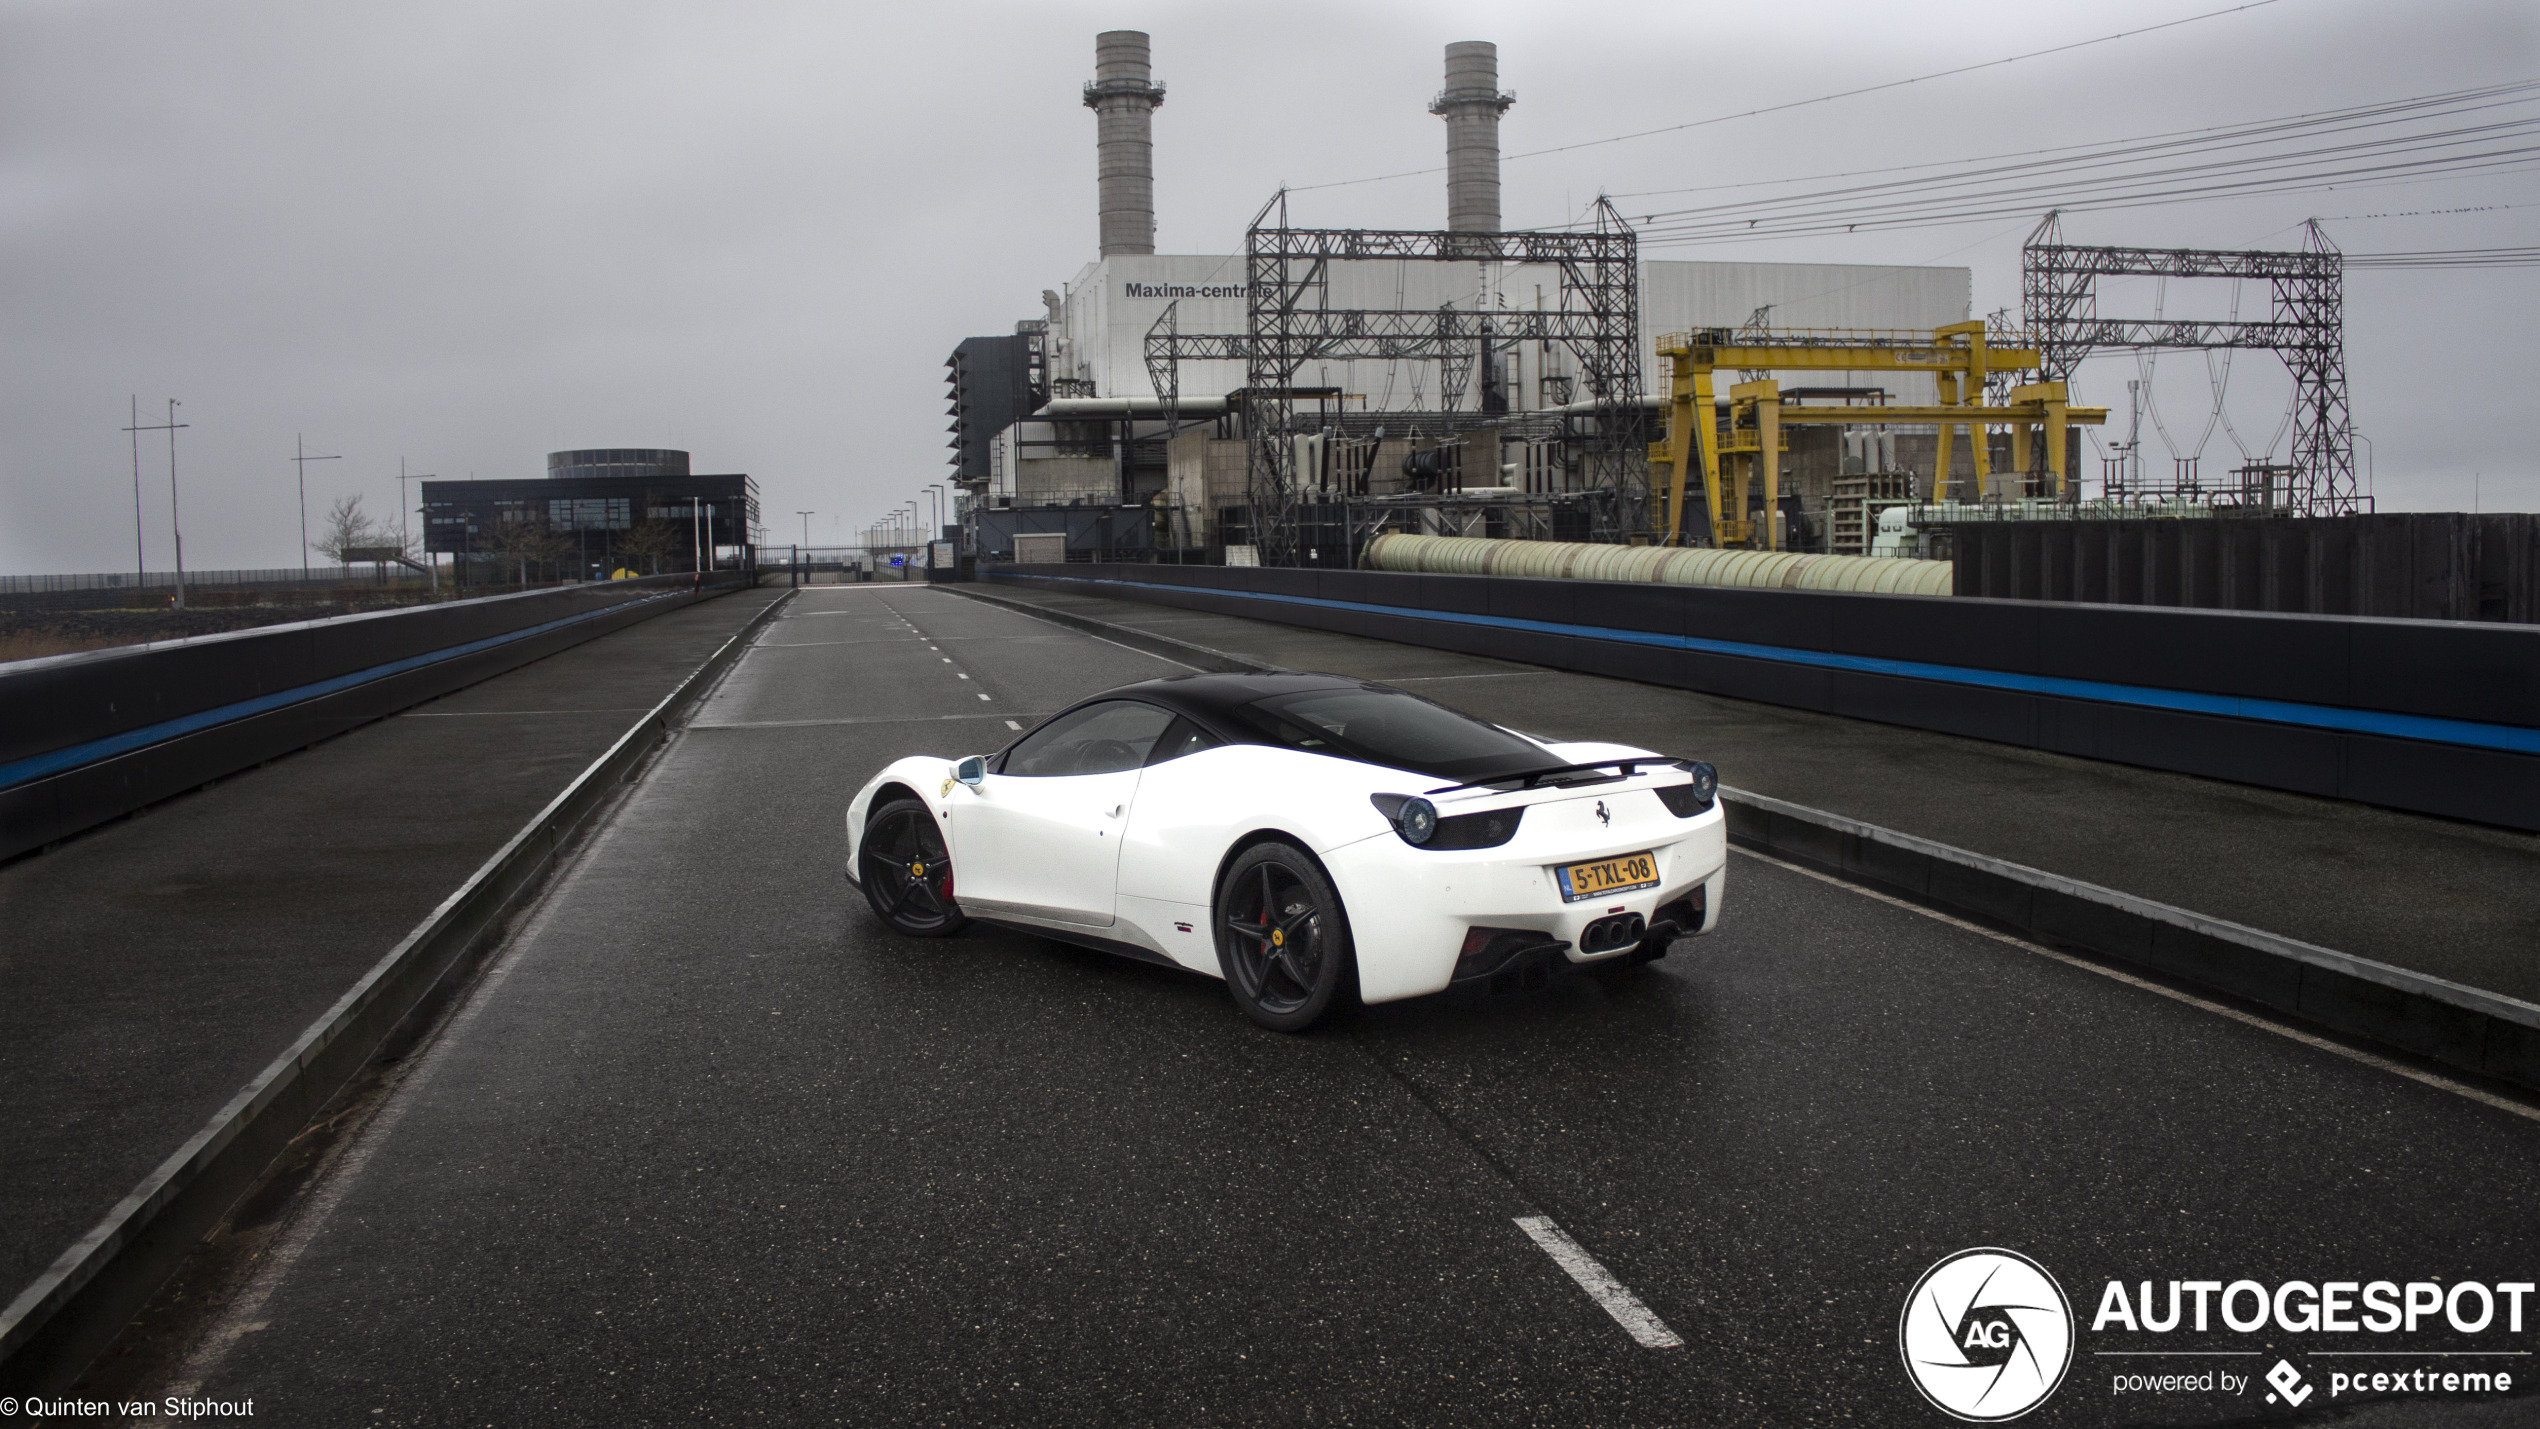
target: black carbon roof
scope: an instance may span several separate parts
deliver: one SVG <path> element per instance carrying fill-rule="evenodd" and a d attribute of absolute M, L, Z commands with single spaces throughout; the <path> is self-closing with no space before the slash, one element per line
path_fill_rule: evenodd
<path fill-rule="evenodd" d="M 1547 754 L 1535 743 L 1423 697 L 1373 681 L 1322 673 L 1270 671 L 1255 673 L 1194 673 L 1119 686 L 1074 704 L 1050 717 L 1052 721 L 1075 709 L 1106 701 L 1134 700 L 1166 709 L 1186 718 L 1226 743 L 1287 747 L 1459 781 L 1544 771 Z M 1365 690 L 1428 707 L 1447 718 L 1489 730 L 1506 741 L 1507 749 L 1488 753 L 1446 758 L 1442 747 L 1423 755 L 1414 736 L 1412 745 L 1401 744 L 1401 731 L 1391 746 L 1350 740 L 1337 729 L 1307 729 L 1275 714 L 1265 720 L 1241 711 L 1263 700 L 1325 690 Z M 1028 733 L 1006 747 L 1009 753 Z"/>
<path fill-rule="evenodd" d="M 1362 680 L 1320 673 L 1277 671 L 1257 673 L 1197 673 L 1162 678 L 1111 689 L 1093 699 L 1139 699 L 1174 710 L 1223 735 L 1237 735 L 1242 726 L 1230 724 L 1230 716 L 1237 708 L 1271 696 L 1317 689 L 1362 687 L 1383 688 Z"/>

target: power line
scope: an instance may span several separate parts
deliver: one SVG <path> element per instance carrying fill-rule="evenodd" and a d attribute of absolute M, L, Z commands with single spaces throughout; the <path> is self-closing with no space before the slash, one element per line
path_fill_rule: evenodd
<path fill-rule="evenodd" d="M 2123 147 L 2192 147 L 2198 139 L 2223 140 L 2303 129 L 2342 132 L 2423 116 L 2422 111 L 2463 112 L 2496 106 L 2477 102 L 2540 90 L 2540 78 L 2344 108 L 2146 134 L 2114 140 L 2097 140 L 1966 158 L 1891 165 L 1813 175 L 1799 175 L 1608 195 L 1616 200 L 1779 186 L 1936 169 L 1954 169 L 1963 165 Z"/>
<path fill-rule="evenodd" d="M 2067 195 L 2078 202 L 2092 191 L 2197 175 L 2252 175 L 2266 170 L 2394 154 L 2426 154 L 2474 145 L 2540 137 L 2540 116 L 2527 115 L 2475 125 L 2378 137 L 2346 143 L 2220 157 L 2159 167 L 2143 166 L 2146 160 L 2183 159 L 2263 141 L 2236 138 L 2167 154 L 2157 152 L 2170 146 L 2121 145 L 2087 152 L 2059 162 L 1970 168 L 1918 178 L 1784 195 L 1647 215 L 1639 226 L 1645 234 L 1687 234 L 1709 229 L 1750 229 L 1767 219 L 1779 224 L 1820 217 L 1855 226 L 1874 216 L 1933 206 L 1957 206 L 1988 198 L 2045 198 L 2060 205 Z M 2482 108 L 2531 103 L 2529 95 Z M 2501 152 L 2453 157 L 2473 160 Z M 2138 167 L 2094 173 L 2130 163 Z M 1980 187 L 1987 184 L 2012 184 L 2020 187 Z"/>
<path fill-rule="evenodd" d="M 2441 208 L 2319 217 L 2320 222 L 2350 222 L 2507 211 L 2532 206 L 2527 204 L 2483 204 Z"/>
<path fill-rule="evenodd" d="M 2095 187 L 2042 186 L 1953 198 L 1952 202 L 1897 205 L 1898 211 L 1818 211 L 1739 218 L 1731 221 L 1643 229 L 1644 243 L 1723 242 L 1752 238 L 1837 234 L 1985 220 L 2053 207 L 2076 211 L 2356 186 L 2429 172 L 2440 177 L 2540 163 L 2540 145 L 2469 155 L 2434 157 L 2397 162 L 2145 188 L 2148 177 Z"/>
<path fill-rule="evenodd" d="M 2242 5 L 2034 51 L 1810 98 L 1651 129 L 1504 156 L 1504 163 L 1679 132 L 1868 95 L 2108 43 L 2232 15 L 2274 4 L 2280 0 L 2252 0 Z M 1335 188 L 1445 172 L 1444 165 L 1319 184 L 1287 186 L 1288 192 Z"/>
<path fill-rule="evenodd" d="M 2540 266 L 2540 245 L 2356 254 L 2344 255 L 2344 266 L 2351 269 L 2436 269 Z"/>
<path fill-rule="evenodd" d="M 2147 155 L 2122 148 L 2095 151 L 2056 167 L 2026 165 L 1961 171 L 1918 179 L 1801 193 L 1653 216 L 1638 225 L 1645 242 L 1676 243 L 1851 232 L 1979 220 L 2052 206 L 2075 210 L 2346 185 L 2425 173 L 2454 174 L 2527 164 L 2540 158 L 2540 144 L 2516 142 L 2540 139 L 2540 116 L 2523 116 L 2489 123 L 2296 149 L 2203 158 L 2198 162 L 2141 164 Z M 2130 161 L 2137 167 L 2097 173 Z"/>

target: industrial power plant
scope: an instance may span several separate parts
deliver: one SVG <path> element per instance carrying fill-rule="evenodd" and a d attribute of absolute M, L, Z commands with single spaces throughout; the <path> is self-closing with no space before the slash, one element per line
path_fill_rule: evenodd
<path fill-rule="evenodd" d="M 2341 256 L 2315 222 L 2293 251 L 2232 252 L 2073 245 L 2050 211 L 2024 244 L 2020 314 L 1975 315 L 1968 268 L 1656 260 L 1642 256 L 1636 226 L 1603 197 L 1565 228 L 1505 231 L 1500 218 L 1499 126 L 1514 104 L 1491 42 L 1450 43 L 1429 110 L 1447 130 L 1443 228 L 1329 229 L 1293 225 L 1284 190 L 1264 204 L 1236 253 L 1156 254 L 1152 128 L 1165 101 L 1144 32 L 1099 34 L 1082 102 L 1096 113 L 1099 252 L 1008 334 L 968 338 L 946 360 L 959 558 L 1479 571 L 1536 559 L 1511 543 L 1546 542 L 1754 552 L 1801 557 L 1774 570 L 1856 560 L 1945 562 L 1955 573 L 1914 577 L 1925 592 L 2397 614 L 2453 614 L 2474 592 L 2430 610 L 2393 566 L 2430 537 L 2499 552 L 2530 535 L 2511 519 L 2376 517 L 2358 480 L 2345 378 Z M 2188 458 L 2156 472 L 2141 457 L 2142 411 L 2077 403 L 2072 374 L 2093 352 L 2255 352 L 2280 359 L 2294 381 L 2289 450 L 2212 474 Z M 2269 299 L 2266 319 L 2186 322 L 2101 310 L 2102 280 L 2142 275 L 2255 283 Z M 1660 563 L 1679 579 L 1760 566 Z M 2537 600 L 2527 577 L 2496 598 L 2519 609 Z M 1877 584 L 1896 568 L 1810 579 Z M 2084 429 L 2104 433 L 2086 472 Z"/>
<path fill-rule="evenodd" d="M 552 6 L 227 6 L 220 27 L 134 26 L 124 7 L 41 6 L 0 19 L 25 92 L 1 178 L 19 287 L 0 538 L 119 570 L 0 577 L 0 1230 L 0 1420 L 590 1426 L 700 1419 L 923 1424 L 2540 1423 L 2540 485 L 2509 415 L 2540 277 L 2540 97 L 2527 0 L 2400 8 L 2227 1 L 2165 13 L 1657 9 L 1476 32 L 1473 5 L 1341 16 L 1182 5 L 1151 39 L 1050 4 L 865 9 L 784 0 L 599 26 Z M 289 562 L 205 569 L 256 540 Z"/>

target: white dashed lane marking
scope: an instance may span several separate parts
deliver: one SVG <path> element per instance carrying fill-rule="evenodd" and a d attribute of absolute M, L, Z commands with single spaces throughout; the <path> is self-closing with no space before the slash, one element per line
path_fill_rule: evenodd
<path fill-rule="evenodd" d="M 1684 1341 L 1548 1216 L 1517 1217 L 1514 1222 L 1567 1273 L 1581 1288 L 1644 1348 L 1678 1348 Z"/>
<path fill-rule="evenodd" d="M 1009 719 L 1004 722 L 1009 729 L 1019 731 L 1022 727 L 1017 721 Z"/>

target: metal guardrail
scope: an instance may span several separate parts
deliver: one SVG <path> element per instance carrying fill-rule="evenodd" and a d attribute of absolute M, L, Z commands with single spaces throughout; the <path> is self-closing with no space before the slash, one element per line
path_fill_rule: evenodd
<path fill-rule="evenodd" d="M 773 600 L 587 768 L 197 1132 L 0 1312 L 0 1389 L 16 1394 L 58 1392 L 72 1384 L 274 1158 L 419 1005 L 471 963 L 500 919 L 548 871 L 579 828 L 668 736 L 677 717 L 707 691 L 791 596 Z"/>

